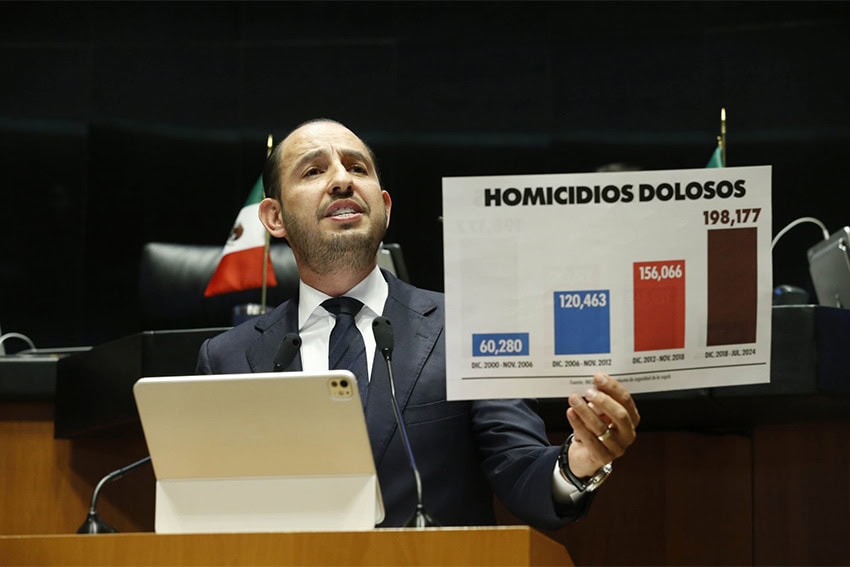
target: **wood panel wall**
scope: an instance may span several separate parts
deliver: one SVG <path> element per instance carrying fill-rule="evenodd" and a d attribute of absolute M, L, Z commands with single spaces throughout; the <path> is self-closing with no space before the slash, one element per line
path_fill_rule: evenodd
<path fill-rule="evenodd" d="M 0 515 L 0 534 L 45 534 L 74 533 L 85 520 L 94 487 L 104 475 L 148 455 L 144 440 L 138 436 L 89 439 L 53 439 L 53 404 L 49 402 L 0 402 Z M 153 512 L 154 476 L 150 466 L 146 466 L 102 489 L 97 511 L 110 525 L 122 532 L 153 531 Z"/>
<path fill-rule="evenodd" d="M 680 431 L 640 432 L 637 444 L 615 466 L 615 473 L 599 492 L 587 519 L 548 534 L 566 545 L 577 564 L 606 565 L 801 565 L 850 565 L 850 542 L 846 536 L 846 513 L 850 508 L 850 486 L 847 481 L 850 419 L 758 426 L 742 433 L 720 434 Z M 3 403 L 0 411 L 0 534 L 50 534 L 75 532 L 85 518 L 93 488 L 102 476 L 146 455 L 145 441 L 137 436 L 90 439 L 53 439 L 52 403 Z M 153 531 L 154 477 L 149 465 L 102 489 L 98 510 L 103 519 L 122 532 Z M 509 513 L 500 508 L 503 523 L 516 523 Z"/>

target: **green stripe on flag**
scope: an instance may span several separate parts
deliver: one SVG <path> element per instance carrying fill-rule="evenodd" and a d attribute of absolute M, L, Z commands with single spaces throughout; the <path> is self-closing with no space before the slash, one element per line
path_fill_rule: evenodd
<path fill-rule="evenodd" d="M 254 185 L 250 193 L 243 206 L 246 206 L 259 203 L 263 200 L 264 196 L 264 188 L 263 184 L 262 175 L 260 176 Z"/>
<path fill-rule="evenodd" d="M 705 168 L 717 168 L 724 167 L 722 156 L 722 152 L 720 146 L 718 145 L 712 155 Z"/>

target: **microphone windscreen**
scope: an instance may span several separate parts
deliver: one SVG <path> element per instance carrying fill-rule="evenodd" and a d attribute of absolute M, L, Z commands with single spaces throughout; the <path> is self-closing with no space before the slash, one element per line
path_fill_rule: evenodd
<path fill-rule="evenodd" d="M 296 333 L 291 332 L 284 337 L 274 359 L 274 370 L 279 371 L 283 370 L 291 364 L 297 354 L 302 342 L 300 336 Z"/>
<path fill-rule="evenodd" d="M 372 324 L 377 349 L 386 356 L 391 355 L 394 347 L 394 339 L 392 325 L 389 319 L 380 316 L 375 318 Z"/>

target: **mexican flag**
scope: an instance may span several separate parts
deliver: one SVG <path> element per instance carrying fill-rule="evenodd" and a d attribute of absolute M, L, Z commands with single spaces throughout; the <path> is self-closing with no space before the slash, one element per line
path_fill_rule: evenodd
<path fill-rule="evenodd" d="M 203 295 L 208 297 L 225 293 L 262 287 L 263 265 L 267 232 L 258 217 L 259 204 L 264 196 L 261 176 L 257 181 L 239 213 L 223 250 L 219 263 Z M 267 286 L 276 286 L 277 282 L 269 257 L 267 272 Z"/>
<path fill-rule="evenodd" d="M 719 143 L 706 166 L 706 168 L 718 168 L 726 166 L 723 162 L 722 149 Z"/>

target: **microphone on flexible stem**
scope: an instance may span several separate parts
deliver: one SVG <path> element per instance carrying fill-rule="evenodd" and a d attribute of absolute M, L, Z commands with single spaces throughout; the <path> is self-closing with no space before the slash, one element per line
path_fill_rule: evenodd
<path fill-rule="evenodd" d="M 98 517 L 96 509 L 97 500 L 101 489 L 109 482 L 119 479 L 130 472 L 144 464 L 149 463 L 152 457 L 148 456 L 120 469 L 110 472 L 99 481 L 94 490 L 92 496 L 89 511 L 86 519 L 77 531 L 78 534 L 114 533 L 117 531 Z"/>
<path fill-rule="evenodd" d="M 282 340 L 279 348 L 274 358 L 274 372 L 282 371 L 290 365 L 297 354 L 302 342 L 302 340 L 298 334 L 290 332 Z"/>
<path fill-rule="evenodd" d="M 439 526 L 437 522 L 431 518 L 424 508 L 421 476 L 415 461 L 404 421 L 401 415 L 396 396 L 392 367 L 392 354 L 394 343 L 392 324 L 387 318 L 378 316 L 372 323 L 377 348 L 383 356 L 387 366 L 393 411 L 415 480 L 417 502 L 415 511 L 403 526 L 421 528 Z"/>

